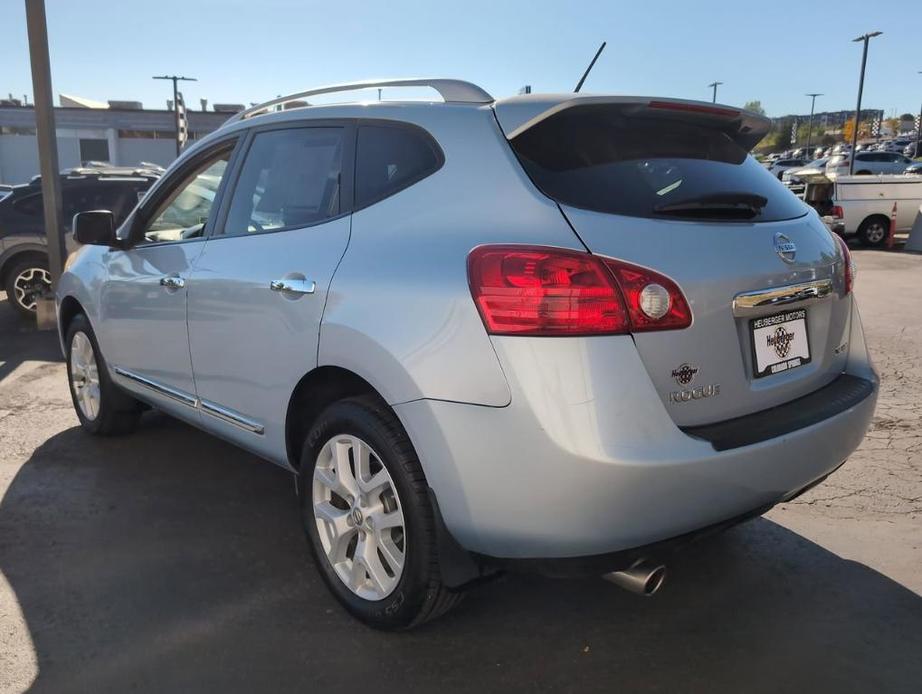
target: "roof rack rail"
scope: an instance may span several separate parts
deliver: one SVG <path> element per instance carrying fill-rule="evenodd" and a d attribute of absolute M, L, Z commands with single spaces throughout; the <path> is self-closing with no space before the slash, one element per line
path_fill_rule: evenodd
<path fill-rule="evenodd" d="M 438 92 L 445 102 L 464 103 L 491 103 L 495 100 L 491 95 L 477 85 L 462 80 L 439 78 L 405 78 L 354 82 L 320 87 L 276 98 L 256 105 L 236 114 L 226 121 L 225 125 L 252 117 L 269 109 L 292 101 L 316 95 L 369 88 L 418 86 L 429 87 Z"/>

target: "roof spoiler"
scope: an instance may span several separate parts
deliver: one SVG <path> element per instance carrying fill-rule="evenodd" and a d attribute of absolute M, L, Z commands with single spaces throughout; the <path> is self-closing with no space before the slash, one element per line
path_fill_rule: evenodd
<path fill-rule="evenodd" d="M 714 103 L 653 97 L 603 96 L 561 94 L 557 95 L 526 95 L 497 101 L 494 105 L 498 120 L 508 139 L 512 139 L 538 124 L 564 111 L 579 107 L 610 107 L 627 115 L 653 115 L 684 121 L 692 121 L 720 126 L 741 146 L 750 151 L 769 131 L 772 122 L 767 117 L 735 107 Z"/>

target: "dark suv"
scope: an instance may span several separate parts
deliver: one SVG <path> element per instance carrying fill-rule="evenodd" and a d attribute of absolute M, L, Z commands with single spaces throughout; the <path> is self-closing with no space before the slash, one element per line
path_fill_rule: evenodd
<path fill-rule="evenodd" d="M 15 308 L 26 316 L 34 313 L 37 300 L 50 284 L 40 178 L 36 177 L 29 184 L 14 186 L 10 193 L 0 193 L 0 285 Z M 77 212 L 100 209 L 112 210 L 119 225 L 162 172 L 156 168 L 94 167 L 65 170 L 61 175 L 61 183 L 66 244 L 69 251 L 76 247 L 70 232 L 72 218 Z"/>

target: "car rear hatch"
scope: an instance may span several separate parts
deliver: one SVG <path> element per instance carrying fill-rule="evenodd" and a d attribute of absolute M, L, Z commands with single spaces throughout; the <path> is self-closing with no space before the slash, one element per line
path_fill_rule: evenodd
<path fill-rule="evenodd" d="M 693 325 L 680 330 L 635 332 L 634 340 L 644 365 L 676 424 L 687 426 L 716 422 L 770 408 L 810 393 L 832 381 L 844 369 L 850 297 L 845 295 L 844 254 L 821 220 L 747 153 L 768 130 L 765 118 L 727 107 L 673 100 L 569 96 L 563 102 L 530 104 L 528 99 L 500 101 L 495 107 L 498 119 L 527 173 L 542 191 L 557 202 L 579 237 L 592 253 L 647 267 L 676 281 L 692 309 Z"/>

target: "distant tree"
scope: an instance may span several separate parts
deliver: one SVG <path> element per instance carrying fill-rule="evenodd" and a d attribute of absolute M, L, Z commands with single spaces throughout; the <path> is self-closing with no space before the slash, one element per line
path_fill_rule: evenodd
<path fill-rule="evenodd" d="M 915 117 L 913 114 L 907 113 L 905 113 L 900 116 L 900 121 L 913 121 Z"/>
<path fill-rule="evenodd" d="M 855 122 L 855 118 L 849 118 L 844 124 L 842 130 L 842 134 L 844 142 L 851 142 L 854 134 Z"/>
<path fill-rule="evenodd" d="M 821 144 L 825 147 L 831 146 L 835 144 L 836 140 L 834 136 L 829 134 L 824 134 L 821 139 Z"/>
<path fill-rule="evenodd" d="M 760 115 L 765 115 L 765 110 L 762 106 L 760 100 L 752 100 L 746 102 L 743 107 L 746 110 L 751 111 Z"/>

